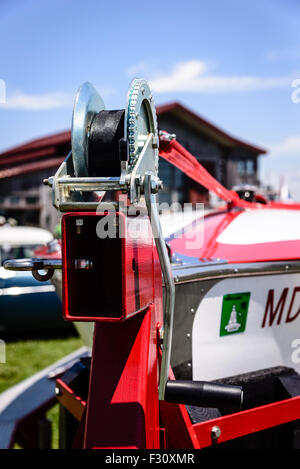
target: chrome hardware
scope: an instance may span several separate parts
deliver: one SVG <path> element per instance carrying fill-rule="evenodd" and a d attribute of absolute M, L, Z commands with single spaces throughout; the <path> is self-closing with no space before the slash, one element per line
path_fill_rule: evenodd
<path fill-rule="evenodd" d="M 39 281 L 48 281 L 53 275 L 55 269 L 62 269 L 62 261 L 57 259 L 45 259 L 33 258 L 31 259 L 14 259 L 5 261 L 4 264 L 5 269 L 13 271 L 31 271 L 34 278 Z M 45 273 L 40 273 L 40 271 L 45 271 Z"/>
<path fill-rule="evenodd" d="M 128 160 L 120 161 L 120 177 L 91 177 L 88 173 L 86 162 L 88 153 L 89 139 L 89 130 L 94 116 L 105 108 L 102 98 L 90 83 L 84 83 L 77 92 L 74 106 L 72 122 L 72 149 L 54 176 L 43 181 L 52 188 L 53 198 L 53 205 L 62 212 L 76 210 L 96 210 L 101 202 L 101 209 L 103 208 L 101 200 L 106 191 L 120 191 L 128 194 L 131 203 L 138 203 L 143 192 L 143 179 L 146 173 L 153 174 L 153 191 L 158 191 L 162 183 L 157 179 L 158 167 L 158 146 L 159 142 L 155 108 L 150 89 L 146 81 L 142 79 L 134 79 L 131 84 L 128 93 L 124 122 L 124 141 L 128 147 Z M 104 159 L 106 155 L 101 155 Z"/>

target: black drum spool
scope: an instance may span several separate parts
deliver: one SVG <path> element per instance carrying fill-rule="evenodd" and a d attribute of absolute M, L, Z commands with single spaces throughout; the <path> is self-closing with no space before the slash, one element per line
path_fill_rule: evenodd
<path fill-rule="evenodd" d="M 126 143 L 124 136 L 124 128 L 125 110 L 103 110 L 94 115 L 90 128 L 88 140 L 88 150 L 87 161 L 88 175 L 91 177 L 119 177 L 121 172 L 120 163 L 120 159 L 127 159 L 127 151 L 124 158 L 124 142 Z"/>

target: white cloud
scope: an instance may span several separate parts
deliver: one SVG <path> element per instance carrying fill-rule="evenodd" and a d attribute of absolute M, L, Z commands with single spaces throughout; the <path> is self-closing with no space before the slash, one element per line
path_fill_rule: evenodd
<path fill-rule="evenodd" d="M 66 93 L 58 92 L 39 94 L 27 94 L 21 91 L 18 91 L 11 95 L 6 95 L 6 102 L 0 104 L 0 107 L 6 109 L 38 110 L 45 110 L 61 108 L 70 107 L 72 106 L 74 98 L 73 96 Z"/>
<path fill-rule="evenodd" d="M 296 44 L 294 47 L 288 48 L 276 49 L 270 50 L 265 53 L 265 57 L 267 61 L 272 62 L 284 61 L 289 60 L 296 60 L 300 58 L 300 54 L 299 47 L 298 48 Z"/>
<path fill-rule="evenodd" d="M 75 93 L 53 92 L 37 94 L 27 94 L 19 90 L 9 95 L 6 94 L 6 101 L 0 99 L 0 108 L 4 109 L 25 110 L 47 110 L 63 108 L 72 108 L 75 100 Z M 101 97 L 107 97 L 113 95 L 115 91 L 113 87 L 109 86 L 98 87 Z"/>
<path fill-rule="evenodd" d="M 277 157 L 299 157 L 299 167 L 300 165 L 300 135 L 293 136 L 288 136 L 282 141 L 274 144 L 270 144 L 267 146 L 270 156 Z"/>
<path fill-rule="evenodd" d="M 126 70 L 126 74 L 129 76 L 133 76 L 138 75 L 142 73 L 147 73 L 149 66 L 146 62 L 140 62 L 136 64 L 131 66 Z"/>
<path fill-rule="evenodd" d="M 237 76 L 209 74 L 207 64 L 199 60 L 189 60 L 191 61 L 177 63 L 169 74 L 158 76 L 150 81 L 150 85 L 153 91 L 157 93 L 178 92 L 218 93 L 239 92 L 257 90 L 264 90 L 283 87 L 291 85 L 292 77 L 268 77 L 246 76 Z"/>
<path fill-rule="evenodd" d="M 6 101 L 6 85 L 4 80 L 0 79 L 0 104 L 4 104 Z"/>

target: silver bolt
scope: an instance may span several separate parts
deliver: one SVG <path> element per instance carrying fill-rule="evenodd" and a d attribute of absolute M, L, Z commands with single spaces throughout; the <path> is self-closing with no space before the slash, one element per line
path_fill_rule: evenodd
<path fill-rule="evenodd" d="M 83 219 L 76 219 L 76 230 L 77 234 L 81 234 L 82 228 L 81 228 L 83 225 Z"/>
<path fill-rule="evenodd" d="M 152 193 L 156 193 L 158 192 L 158 188 L 157 179 L 153 179 L 152 177 L 151 182 L 151 191 Z"/>
<path fill-rule="evenodd" d="M 53 176 L 52 176 L 48 178 L 43 180 L 43 184 L 46 185 L 50 186 L 51 188 L 53 185 L 53 178 L 54 180 Z"/>
<path fill-rule="evenodd" d="M 152 147 L 154 148 L 158 148 L 159 146 L 159 141 L 158 137 L 153 137 L 152 142 Z"/>
<path fill-rule="evenodd" d="M 56 386 L 55 391 L 56 396 L 60 396 L 62 393 L 60 388 L 58 386 L 57 388 Z"/>
<path fill-rule="evenodd" d="M 221 433 L 221 429 L 217 426 L 213 426 L 211 430 L 211 435 L 212 439 L 216 440 L 220 437 Z"/>
<path fill-rule="evenodd" d="M 186 333 L 188 334 L 186 335 L 188 339 L 192 336 L 191 335 L 190 333 Z"/>
<path fill-rule="evenodd" d="M 93 267 L 93 261 L 92 261 L 88 259 L 75 259 L 74 263 L 75 265 L 75 270 L 91 270 Z"/>
<path fill-rule="evenodd" d="M 163 328 L 160 328 L 159 333 L 159 344 L 162 350 L 163 347 L 163 344 L 164 330 Z"/>
<path fill-rule="evenodd" d="M 195 309 L 193 308 L 191 308 L 191 313 L 195 313 Z"/>

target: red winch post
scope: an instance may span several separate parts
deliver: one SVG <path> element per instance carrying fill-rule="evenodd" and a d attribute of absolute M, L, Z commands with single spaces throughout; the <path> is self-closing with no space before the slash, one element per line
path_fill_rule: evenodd
<path fill-rule="evenodd" d="M 102 318 L 95 326 L 89 391 L 85 427 L 84 448 L 132 448 L 143 449 L 160 448 L 160 432 L 158 387 L 159 367 L 157 325 L 162 322 L 163 315 L 161 270 L 153 239 L 151 238 L 152 247 L 151 251 L 143 249 L 145 237 L 135 241 L 140 249 L 139 254 L 139 263 L 152 265 L 148 280 L 148 284 L 152 286 L 151 296 L 152 300 L 151 305 L 132 316 L 118 322 L 106 321 Z M 125 245 L 131 246 L 129 232 Z M 114 294 L 114 287 L 112 282 L 110 294 Z"/>

